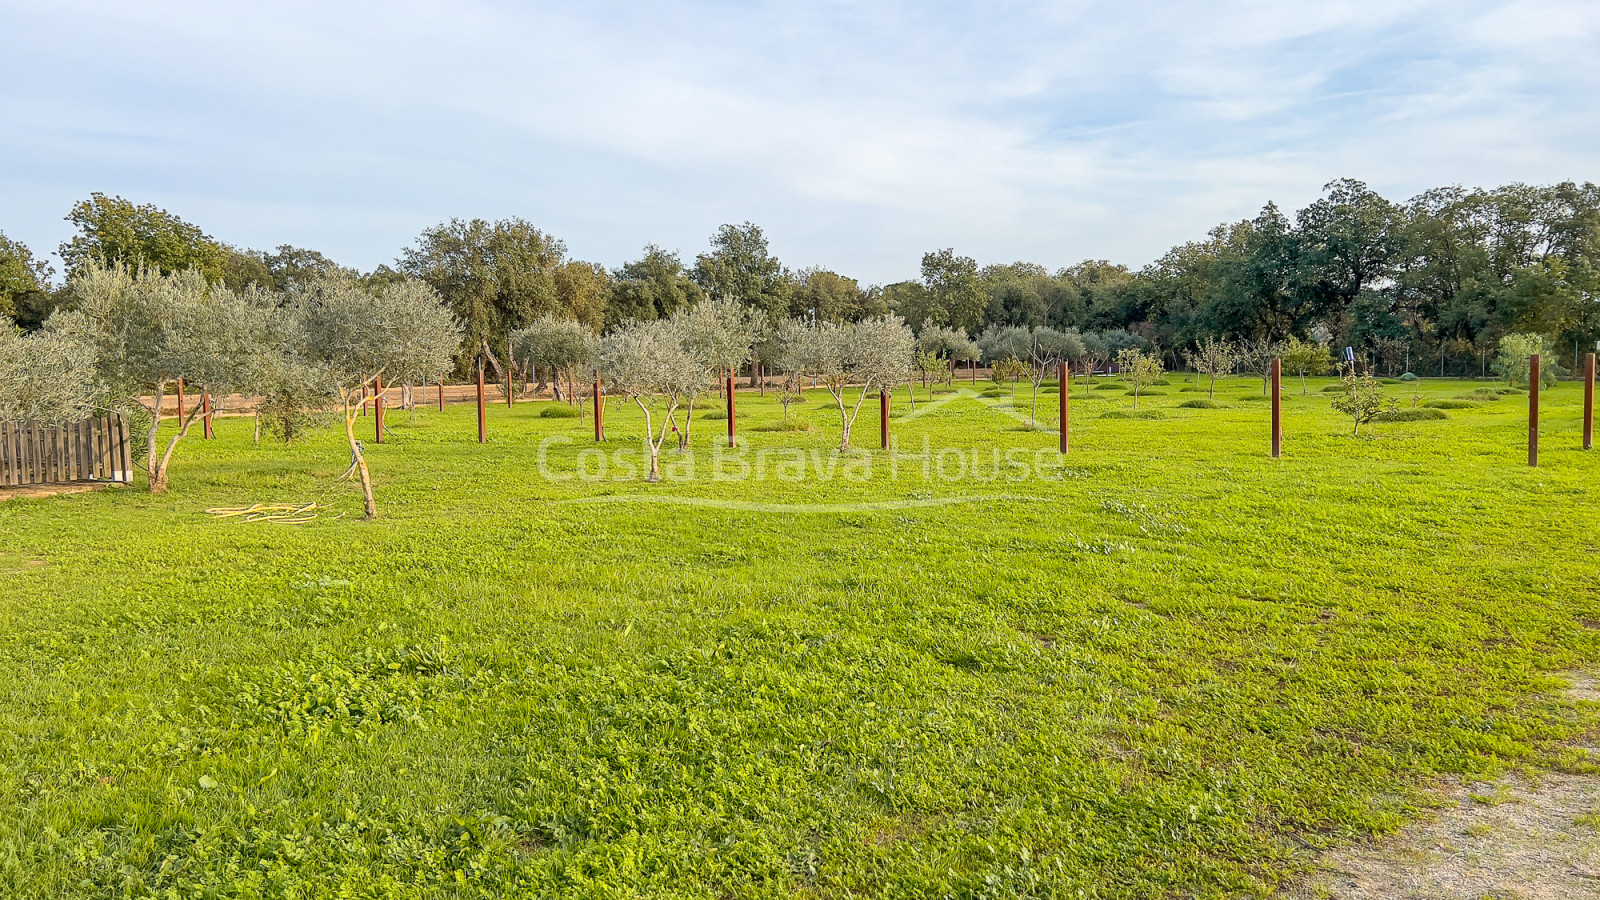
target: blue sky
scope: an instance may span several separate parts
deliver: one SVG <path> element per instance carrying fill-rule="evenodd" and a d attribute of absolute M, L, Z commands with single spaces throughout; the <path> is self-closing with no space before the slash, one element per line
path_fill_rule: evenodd
<path fill-rule="evenodd" d="M 915 277 L 922 251 L 951 246 L 986 263 L 1027 259 L 1054 267 L 1099 257 L 1139 266 L 1217 223 L 1249 216 L 1268 200 L 1298 208 L 1335 177 L 1358 177 L 1395 200 L 1437 185 L 1600 179 L 1600 2 L 1530 2 L 880 3 L 385 3 L 0 2 L 0 19 L 14 37 L 0 61 L 0 231 L 48 252 L 68 236 L 67 209 L 95 189 L 164 206 L 238 247 L 308 246 L 363 270 L 391 261 L 424 228 L 450 217 L 523 217 L 565 240 L 573 256 L 618 266 L 652 241 L 694 257 L 721 222 L 756 221 L 788 266 L 823 265 L 872 283 Z"/>

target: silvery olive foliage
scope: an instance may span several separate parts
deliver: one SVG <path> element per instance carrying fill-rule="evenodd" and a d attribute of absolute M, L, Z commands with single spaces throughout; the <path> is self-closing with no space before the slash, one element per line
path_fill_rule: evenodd
<path fill-rule="evenodd" d="M 0 317 L 0 421 L 33 421 L 45 424 L 57 424 L 80 418 L 100 400 L 103 390 L 88 349 L 69 336 L 54 331 L 25 336 L 8 318 Z"/>
<path fill-rule="evenodd" d="M 52 315 L 44 331 L 84 346 L 99 378 L 108 386 L 110 402 L 128 408 L 140 404 L 151 414 L 146 453 L 150 490 L 155 494 L 166 491 L 172 454 L 202 410 L 198 397 L 208 393 L 219 402 L 249 385 L 251 377 L 278 348 L 272 341 L 273 318 L 281 313 L 266 295 L 253 287 L 240 292 L 209 282 L 194 268 L 169 274 L 88 260 L 75 271 L 69 283 L 77 307 Z M 182 380 L 198 402 L 179 413 L 179 427 L 162 452 L 156 440 L 163 399 Z"/>
<path fill-rule="evenodd" d="M 351 278 L 336 275 L 317 279 L 296 297 L 291 313 L 297 318 L 299 333 L 309 359 L 322 367 L 341 400 L 353 469 L 359 473 L 367 518 L 375 518 L 377 511 L 369 472 L 361 443 L 355 438 L 355 420 L 361 409 L 376 398 L 367 396 L 366 388 L 381 378 L 390 385 L 420 379 L 447 369 L 461 340 L 462 327 L 435 290 L 421 282 L 410 278 L 371 288 Z"/>

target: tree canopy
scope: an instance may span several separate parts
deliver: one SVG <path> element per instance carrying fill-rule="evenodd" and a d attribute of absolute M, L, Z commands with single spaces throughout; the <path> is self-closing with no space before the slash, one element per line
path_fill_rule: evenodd
<path fill-rule="evenodd" d="M 680 252 L 649 243 L 639 257 L 614 268 L 569 258 L 564 242 L 522 219 L 451 219 L 424 231 L 394 264 L 360 275 L 315 250 L 285 244 L 266 252 L 228 246 L 167 211 L 98 192 L 74 206 L 68 218 L 78 231 L 60 250 L 69 277 L 91 260 L 169 275 L 191 269 L 238 292 L 254 287 L 287 298 L 327 275 L 358 278 L 375 287 L 417 278 L 435 290 L 463 325 L 459 371 L 486 345 L 499 351 L 512 333 L 543 317 L 579 322 L 598 333 L 627 322 L 669 318 L 709 298 L 750 309 L 769 326 L 785 318 L 848 324 L 896 314 L 920 333 L 936 327 L 964 333 L 1078 334 L 1088 363 L 1105 366 L 1119 349 L 1158 349 L 1173 364 L 1202 342 L 1309 341 L 1329 350 L 1353 347 L 1359 356 L 1389 369 L 1422 358 L 1445 361 L 1444 374 L 1467 374 L 1509 334 L 1539 334 L 1571 366 L 1573 346 L 1591 346 L 1600 331 L 1600 186 L 1590 183 L 1512 184 L 1491 188 L 1440 187 L 1403 201 L 1384 197 L 1360 180 L 1338 179 L 1302 209 L 1292 210 L 1267 202 L 1255 216 L 1219 224 L 1197 239 L 1179 244 L 1140 269 L 1098 258 L 1054 269 L 1026 260 L 983 265 L 951 246 L 923 253 L 915 278 L 871 285 L 823 265 L 789 268 L 772 252 L 766 231 L 752 222 L 721 225 L 687 266 Z M 75 303 L 71 286 L 54 287 L 51 268 L 20 244 L 0 236 L 0 312 L 34 329 L 55 309 Z"/>
<path fill-rule="evenodd" d="M 93 261 L 152 269 L 164 275 L 194 268 L 210 282 L 222 279 L 227 255 L 223 247 L 198 227 L 152 204 L 137 205 L 121 197 L 95 192 L 89 198 L 74 205 L 67 218 L 79 232 L 61 246 L 58 252 L 71 276 Z"/>

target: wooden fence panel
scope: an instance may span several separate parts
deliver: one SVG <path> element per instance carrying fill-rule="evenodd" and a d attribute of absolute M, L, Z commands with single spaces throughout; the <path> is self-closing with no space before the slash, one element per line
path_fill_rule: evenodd
<path fill-rule="evenodd" d="M 132 481 L 131 446 L 126 418 L 114 413 L 55 426 L 44 425 L 34 422 L 0 422 L 0 487 L 87 481 L 109 481 L 127 483 Z"/>

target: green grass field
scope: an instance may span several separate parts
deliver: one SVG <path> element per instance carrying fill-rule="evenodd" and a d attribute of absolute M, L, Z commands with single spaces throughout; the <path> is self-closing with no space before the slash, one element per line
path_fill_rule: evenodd
<path fill-rule="evenodd" d="M 382 519 L 363 523 L 340 433 L 321 430 L 299 445 L 251 444 L 248 420 L 221 420 L 217 440 L 180 446 L 168 496 L 125 490 L 0 503 L 0 895 L 8 897 L 1147 897 L 1268 895 L 1311 862 L 1315 849 L 1396 828 L 1417 813 L 1430 778 L 1589 765 L 1566 744 L 1595 723 L 1595 711 L 1555 700 L 1563 671 L 1600 664 L 1600 453 L 1579 451 L 1579 385 L 1546 391 L 1541 468 L 1526 467 L 1526 396 L 1510 395 L 1444 411 L 1448 419 L 1380 424 L 1356 440 L 1319 388 L 1286 383 L 1284 458 L 1267 458 L 1268 408 L 1254 379 L 1224 381 L 1216 410 L 1178 406 L 1206 395 L 1175 375 L 1132 414 L 1130 396 L 1075 384 L 1071 456 L 1055 455 L 1055 436 L 963 397 L 910 416 L 901 390 L 894 425 L 902 460 L 877 450 L 876 404 L 864 407 L 853 453 L 836 461 L 837 423 L 822 391 L 790 413 L 812 430 L 777 430 L 778 404 L 740 395 L 745 458 L 712 452 L 727 422 L 697 416 L 692 464 L 669 448 L 665 483 L 639 479 L 637 411 L 612 400 L 603 469 L 585 421 L 539 416 L 543 403 L 490 407 L 490 444 L 477 445 L 472 407 L 389 414 L 395 438 L 369 450 Z M 333 509 L 299 527 L 209 519 L 207 507 L 321 499 Z M 1392 384 L 1404 405 L 1467 395 L 1484 383 Z M 1054 423 L 1055 397 L 1044 396 L 1039 418 Z"/>

